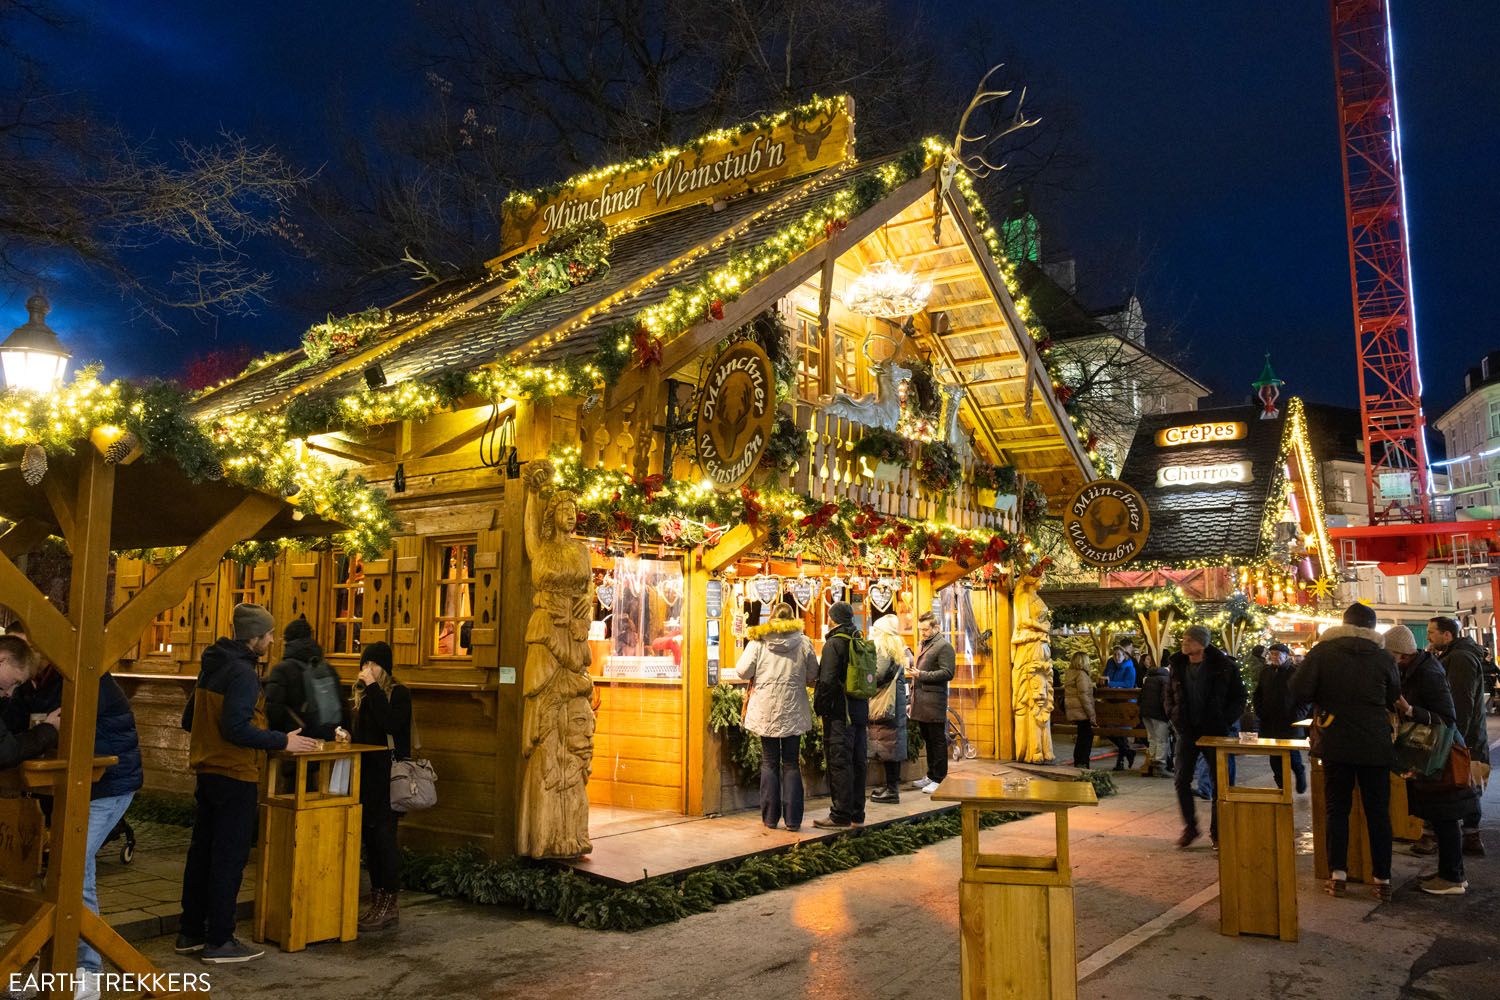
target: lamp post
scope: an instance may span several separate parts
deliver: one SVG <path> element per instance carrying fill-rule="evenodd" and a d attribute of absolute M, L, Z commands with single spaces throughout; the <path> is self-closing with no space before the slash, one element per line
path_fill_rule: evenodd
<path fill-rule="evenodd" d="M 34 392 L 47 392 L 57 387 L 63 380 L 71 355 L 64 349 L 58 336 L 44 321 L 51 307 L 46 297 L 38 292 L 28 299 L 26 305 L 29 315 L 27 322 L 16 328 L 0 347 L 0 363 L 7 387 Z"/>

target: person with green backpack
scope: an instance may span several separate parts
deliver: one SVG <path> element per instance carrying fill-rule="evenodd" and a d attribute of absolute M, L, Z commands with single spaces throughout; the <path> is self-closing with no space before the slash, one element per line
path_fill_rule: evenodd
<path fill-rule="evenodd" d="M 828 614 L 833 626 L 824 638 L 814 696 L 814 711 L 823 720 L 826 769 L 832 801 L 827 819 L 814 820 L 814 826 L 821 829 L 843 829 L 864 823 L 869 701 L 878 689 L 875 645 L 855 625 L 852 605 L 842 601 L 831 604 Z"/>
<path fill-rule="evenodd" d="M 300 730 L 305 736 L 326 741 L 334 740 L 336 728 L 349 724 L 340 681 L 335 670 L 327 662 L 304 615 L 289 623 L 283 631 L 284 646 L 282 659 L 270 671 L 265 684 L 266 711 L 269 728 L 281 732 Z"/>

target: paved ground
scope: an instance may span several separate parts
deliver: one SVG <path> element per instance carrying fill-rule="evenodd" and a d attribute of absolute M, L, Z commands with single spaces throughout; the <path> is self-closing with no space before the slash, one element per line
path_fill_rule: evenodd
<path fill-rule="evenodd" d="M 296 956 L 273 953 L 256 964 L 214 971 L 214 996 L 228 1000 L 284 995 L 353 1000 L 375 996 L 630 1000 L 827 996 L 871 998 L 950 997 L 958 995 L 957 914 L 958 840 L 724 907 L 683 921 L 633 934 L 592 932 L 555 924 L 548 919 L 432 899 L 405 908 L 400 929 L 347 945 L 320 945 Z M 1311 876 L 1310 844 L 1304 835 L 1299 898 L 1302 938 L 1296 943 L 1219 936 L 1216 856 L 1206 847 L 1179 852 L 1171 845 L 1180 825 L 1169 781 L 1124 777 L 1120 796 L 1075 813 L 1073 841 L 1082 998 L 1438 998 L 1500 997 L 1500 790 L 1490 789 L 1485 830 L 1496 855 L 1470 863 L 1471 893 L 1461 898 L 1426 897 L 1414 889 L 1419 860 L 1397 854 L 1395 901 L 1380 906 L 1358 886 L 1342 901 L 1323 896 Z M 997 842 L 1023 849 L 1050 836 L 1040 820 L 1028 820 L 989 831 Z M 201 965 L 174 955 L 166 938 L 146 943 L 146 951 L 166 969 L 199 970 Z M 1297 821 L 1307 829 L 1305 799 Z"/>

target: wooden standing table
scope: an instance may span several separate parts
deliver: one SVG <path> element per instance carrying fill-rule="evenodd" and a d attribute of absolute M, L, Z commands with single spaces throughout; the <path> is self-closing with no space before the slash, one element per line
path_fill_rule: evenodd
<path fill-rule="evenodd" d="M 960 802 L 962 823 L 962 874 L 960 892 L 961 997 L 965 1000 L 1075 1000 L 1077 992 L 1075 920 L 1068 846 L 1068 809 L 1098 804 L 1092 783 L 1031 779 L 1023 789 L 1007 789 L 999 776 L 949 775 L 933 795 L 933 800 Z M 1056 854 L 1039 856 L 982 853 L 979 848 L 980 813 L 998 810 L 1049 812 L 1055 816 Z"/>
<path fill-rule="evenodd" d="M 262 843 L 254 909 L 254 940 L 276 942 L 284 952 L 301 951 L 307 944 L 332 939 L 351 941 L 356 939 L 362 811 L 359 799 L 360 757 L 366 751 L 389 752 L 385 746 L 328 742 L 321 751 L 270 754 L 261 801 Z M 294 764 L 290 784 L 283 788 L 283 759 Z M 316 761 L 319 765 L 315 780 L 309 788 L 308 767 Z M 337 771 L 348 787 L 333 788 L 331 784 Z M 344 760 L 348 767 L 335 766 Z"/>
<path fill-rule="evenodd" d="M 1293 785 L 1290 768 L 1290 753 L 1309 750 L 1307 740 L 1267 739 L 1244 741 L 1234 737 L 1203 737 L 1196 744 L 1215 751 L 1219 845 L 1221 933 L 1232 936 L 1250 934 L 1277 937 L 1284 941 L 1296 941 L 1298 936 L 1293 816 Z M 1230 784 L 1229 759 L 1237 754 L 1281 758 L 1283 788 L 1259 788 Z"/>

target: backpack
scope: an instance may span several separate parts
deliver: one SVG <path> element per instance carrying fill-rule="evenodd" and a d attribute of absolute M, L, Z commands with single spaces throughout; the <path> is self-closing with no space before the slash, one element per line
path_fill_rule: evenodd
<path fill-rule="evenodd" d="M 845 692 L 847 696 L 864 699 L 871 699 L 880 689 L 876 682 L 877 670 L 877 658 L 875 642 L 867 638 L 858 636 L 846 636 L 849 642 L 848 661 L 846 669 Z"/>
<path fill-rule="evenodd" d="M 305 700 L 302 715 L 305 729 L 310 733 L 329 730 L 342 722 L 342 705 L 340 680 L 336 672 L 326 660 L 320 658 L 315 661 L 303 665 L 302 676 Z"/>

